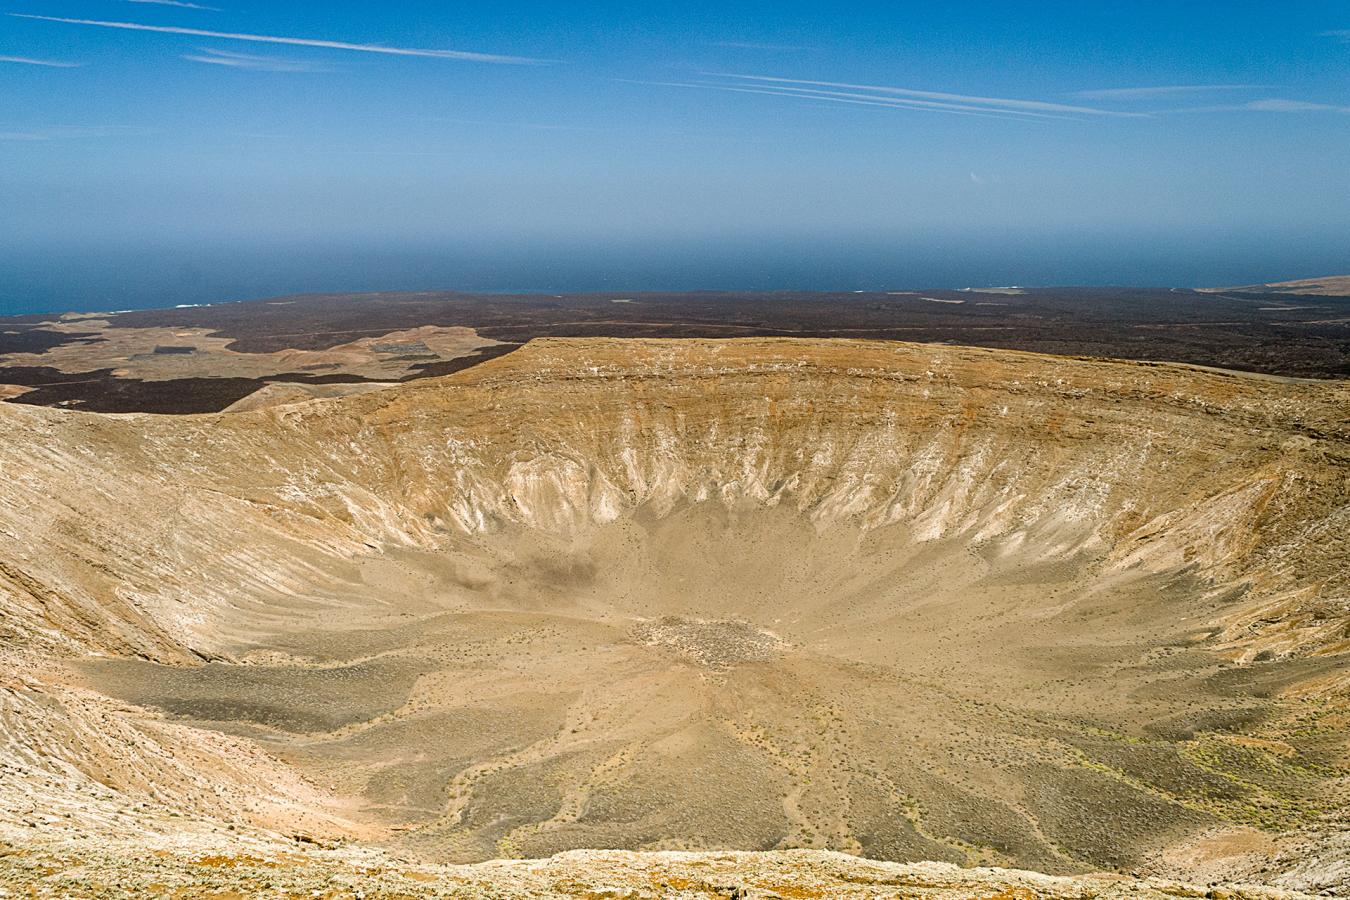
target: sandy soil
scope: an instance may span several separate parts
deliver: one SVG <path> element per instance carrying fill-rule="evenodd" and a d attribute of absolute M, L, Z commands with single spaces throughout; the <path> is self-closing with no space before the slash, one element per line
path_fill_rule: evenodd
<path fill-rule="evenodd" d="M 481 337 L 471 328 L 430 326 L 376 334 L 323 350 L 290 349 L 267 353 L 243 353 L 232 349 L 233 338 L 217 335 L 205 328 L 114 328 L 106 317 L 69 315 L 41 326 L 47 332 L 84 336 L 41 352 L 0 354 L 0 367 L 40 367 L 66 373 L 94 372 L 111 368 L 113 377 L 153 382 L 192 378 L 262 378 L 284 374 L 341 375 L 393 381 L 416 372 L 415 365 L 454 360 L 499 342 Z"/>

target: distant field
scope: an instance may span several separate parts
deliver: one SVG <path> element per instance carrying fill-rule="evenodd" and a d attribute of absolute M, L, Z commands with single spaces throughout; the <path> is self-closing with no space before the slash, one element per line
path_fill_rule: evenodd
<path fill-rule="evenodd" d="M 275 382 L 326 387 L 325 395 L 343 392 L 331 386 L 398 382 L 451 373 L 513 350 L 536 337 L 610 337 L 711 338 L 773 336 L 866 338 L 971 345 L 1068 355 L 1178 362 L 1294 377 L 1339 378 L 1350 376 L 1350 297 L 1297 294 L 1263 287 L 1228 291 L 1110 288 L 1074 288 L 862 293 L 732 293 L 548 295 L 472 295 L 453 292 L 315 295 L 167 310 L 0 319 L 0 395 L 12 402 L 110 412 L 219 412 Z M 267 396 L 298 396 L 290 389 Z"/>
<path fill-rule="evenodd" d="M 1215 289 L 1216 292 L 1229 291 L 1327 296 L 1343 297 L 1350 294 L 1350 275 L 1278 282 L 1227 289 Z"/>

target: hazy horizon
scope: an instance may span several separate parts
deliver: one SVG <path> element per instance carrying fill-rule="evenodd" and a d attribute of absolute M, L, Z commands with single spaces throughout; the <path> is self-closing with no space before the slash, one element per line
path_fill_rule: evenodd
<path fill-rule="evenodd" d="M 844 247 L 745 241 L 712 241 L 681 246 L 576 248 L 400 247 L 111 247 L 50 254 L 0 248 L 0 316 L 55 312 L 111 311 L 248 300 L 289 294 L 437 290 L 489 293 L 564 293 L 727 290 L 734 291 L 837 291 L 1012 286 L 1216 287 L 1339 274 L 1346 270 L 1333 243 L 1299 258 L 1273 262 L 1262 257 L 1259 239 L 1247 242 L 1248 253 L 1187 252 L 1185 242 L 1141 242 L 1130 253 L 1108 240 L 1095 247 L 1065 238 L 1041 254 L 1028 253 L 1026 245 L 952 249 L 957 240 L 887 248 L 859 242 Z"/>
<path fill-rule="evenodd" d="M 529 291 L 900 288 L 1007 284 L 1223 285 L 1350 272 L 1350 12 L 1333 0 L 1292 3 L 986 3 L 836 8 L 799 4 L 698 4 L 662 11 L 611 3 L 555 8 L 522 2 L 451 8 L 424 0 L 399 5 L 123 0 L 17 0 L 0 24 L 0 313 L 165 306 L 299 292 L 430 289 Z"/>

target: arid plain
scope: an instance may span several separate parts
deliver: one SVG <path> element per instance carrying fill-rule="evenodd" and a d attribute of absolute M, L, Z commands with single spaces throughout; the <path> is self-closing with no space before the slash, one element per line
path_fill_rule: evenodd
<path fill-rule="evenodd" d="M 1162 879 L 1338 892 L 1350 885 L 1347 778 L 1350 538 L 1350 387 L 1343 381 L 1264 377 L 1180 365 L 1050 356 L 1009 350 L 845 339 L 542 338 L 456 373 L 385 385 L 407 373 L 377 359 L 383 342 L 407 349 L 408 328 L 328 350 L 332 364 L 369 366 L 334 398 L 272 387 L 225 412 L 202 415 L 101 414 L 0 403 L 0 602 L 4 671 L 0 689 L 0 877 L 68 894 L 333 891 L 335 895 L 672 896 L 1094 896 L 1188 891 Z M 412 336 L 454 357 L 499 343 L 439 324 Z M 810 851 L 835 851 L 880 861 L 1028 869 L 1076 880 L 935 866 L 903 868 Z M 548 863 L 458 864 L 606 849 L 699 855 L 568 854 Z M 219 348 L 267 369 L 280 351 Z M 1150 883 L 1085 877 L 1115 871 Z"/>

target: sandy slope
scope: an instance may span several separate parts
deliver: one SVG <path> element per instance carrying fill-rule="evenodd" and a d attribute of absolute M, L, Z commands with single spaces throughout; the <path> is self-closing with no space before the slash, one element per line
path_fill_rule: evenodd
<path fill-rule="evenodd" d="M 547 340 L 457 375 L 355 396 L 204 417 L 99 416 L 0 406 L 0 621 L 6 646 L 0 822 L 82 842 L 184 829 L 208 845 L 234 827 L 351 838 L 429 863 L 550 854 L 574 848 L 823 848 L 903 861 L 933 859 L 1072 872 L 1117 868 L 1330 886 L 1345 803 L 1349 387 L 1283 383 L 1177 368 L 902 343 Z"/>

